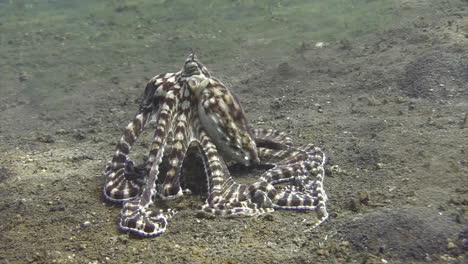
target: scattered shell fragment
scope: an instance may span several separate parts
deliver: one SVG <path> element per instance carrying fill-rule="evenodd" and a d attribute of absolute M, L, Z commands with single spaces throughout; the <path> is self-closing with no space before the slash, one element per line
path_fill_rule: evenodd
<path fill-rule="evenodd" d="M 328 46 L 328 43 L 322 42 L 317 42 L 315 45 L 316 48 L 322 48 Z"/>

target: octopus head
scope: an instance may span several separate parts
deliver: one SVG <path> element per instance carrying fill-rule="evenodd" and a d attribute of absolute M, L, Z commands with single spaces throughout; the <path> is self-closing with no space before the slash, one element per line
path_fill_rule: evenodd
<path fill-rule="evenodd" d="M 192 53 L 186 58 L 184 66 L 182 70 L 182 76 L 184 77 L 188 77 L 196 75 L 200 75 L 204 76 L 208 78 L 210 77 L 210 74 L 206 67 L 201 63 L 198 60 L 197 56 L 193 53 Z"/>
<path fill-rule="evenodd" d="M 195 94 L 198 99 L 201 92 L 210 82 L 210 74 L 207 69 L 204 65 L 200 63 L 194 52 L 187 57 L 184 66 L 182 70 L 182 77 L 186 80 L 188 88 Z"/>

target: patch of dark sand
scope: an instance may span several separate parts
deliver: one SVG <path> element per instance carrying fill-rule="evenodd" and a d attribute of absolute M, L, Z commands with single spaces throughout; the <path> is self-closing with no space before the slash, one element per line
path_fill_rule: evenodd
<path fill-rule="evenodd" d="M 436 51 L 432 51 L 420 55 L 407 65 L 398 83 L 400 88 L 407 96 L 415 98 L 429 98 L 438 101 L 443 101 L 451 98 L 458 97 L 462 98 L 464 97 L 468 98 L 468 59 L 461 54 L 454 54 L 446 52 Z"/>
<path fill-rule="evenodd" d="M 9 178 L 15 174 L 8 168 L 6 167 L 0 167 L 0 183 L 6 182 Z"/>
<path fill-rule="evenodd" d="M 405 207 L 396 208 L 389 208 L 367 214 L 363 216 L 341 224 L 337 229 L 339 234 L 344 238 L 349 241 L 354 248 L 359 251 L 365 251 L 372 254 L 395 260 L 409 261 L 413 260 L 422 261 L 430 260 L 432 255 L 438 255 L 447 253 L 447 240 L 456 238 L 458 234 L 464 231 L 462 225 L 456 223 L 447 215 L 440 215 L 435 209 L 420 207 Z"/>

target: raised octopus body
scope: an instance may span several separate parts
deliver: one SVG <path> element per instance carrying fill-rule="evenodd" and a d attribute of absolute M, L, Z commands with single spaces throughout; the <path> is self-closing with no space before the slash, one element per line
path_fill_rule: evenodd
<path fill-rule="evenodd" d="M 104 196 L 109 200 L 123 202 L 123 208 L 120 214 L 120 228 L 145 236 L 154 236 L 165 232 L 168 218 L 174 214 L 175 210 L 152 208 L 155 199 L 169 199 L 184 195 L 180 183 L 182 165 L 189 146 L 196 145 L 202 157 L 208 186 L 208 197 L 203 205 L 199 206 L 199 211 L 208 216 L 250 216 L 281 209 L 304 210 L 317 210 L 321 213 L 315 228 L 328 218 L 326 207 L 327 197 L 323 188 L 325 154 L 316 146 L 293 147 L 290 138 L 283 133 L 272 129 L 250 129 L 245 113 L 236 97 L 199 62 L 195 55 L 191 54 L 187 58 L 181 72 L 156 75 L 147 84 L 139 110 L 133 120 L 126 128 L 118 143 L 112 160 L 107 166 L 105 172 Z M 145 128 L 153 121 L 155 129 L 149 156 L 142 169 L 136 167 L 128 156 L 132 146 Z M 236 183 L 229 172 L 224 159 L 228 159 L 247 166 L 256 165 L 270 165 L 272 168 L 264 172 L 250 185 Z M 168 162 L 166 175 L 161 175 L 159 167 L 163 161 L 163 156 L 167 157 Z"/>

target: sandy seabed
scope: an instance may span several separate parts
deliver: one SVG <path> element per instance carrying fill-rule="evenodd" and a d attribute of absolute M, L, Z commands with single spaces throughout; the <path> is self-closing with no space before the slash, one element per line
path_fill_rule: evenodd
<path fill-rule="evenodd" d="M 118 91 L 99 96 L 94 104 L 88 104 L 63 115 L 38 111 L 33 101 L 20 98 L 14 101 L 2 102 L 0 115 L 0 263 L 427 263 L 466 263 L 468 232 L 468 172 L 467 161 L 468 57 L 466 4 L 461 0 L 459 6 L 445 11 L 444 16 L 432 17 L 425 13 L 424 4 L 411 6 L 414 16 L 360 39 L 344 39 L 318 47 L 313 43 L 305 43 L 295 50 L 285 51 L 283 63 L 276 65 L 262 65 L 262 61 L 230 59 L 229 64 L 241 64 L 252 70 L 247 73 L 239 68 L 223 73 L 226 61 L 208 63 L 203 61 L 203 54 L 209 54 L 210 50 L 201 51 L 200 59 L 218 78 L 227 83 L 240 99 L 254 128 L 281 128 L 292 136 L 296 144 L 315 143 L 327 153 L 329 160 L 325 185 L 329 200 L 330 219 L 313 231 L 305 232 L 315 219 L 315 213 L 278 211 L 266 216 L 234 219 L 204 219 L 196 217 L 196 206 L 203 203 L 203 194 L 195 192 L 174 203 L 179 212 L 170 220 L 167 233 L 157 237 L 143 238 L 120 231 L 117 224 L 120 206 L 104 202 L 101 193 L 103 178 L 101 173 L 111 156 L 122 129 L 131 119 L 138 106 L 136 101 L 143 91 L 144 84 L 131 88 L 125 88 L 140 80 L 107 83 Z M 135 146 L 138 159 L 144 157 L 149 147 L 146 140 Z M 201 168 L 187 160 L 185 169 L 201 173 Z M 33 80 L 20 74 L 17 86 Z M 174 60 L 182 63 L 186 54 L 182 51 Z M 247 181 L 246 176 L 234 171 L 234 175 Z M 75 99 L 86 101 L 92 94 Z M 167 67 L 166 71 L 173 72 L 179 68 Z M 120 73 L 121 79 L 126 79 L 125 73 Z"/>

